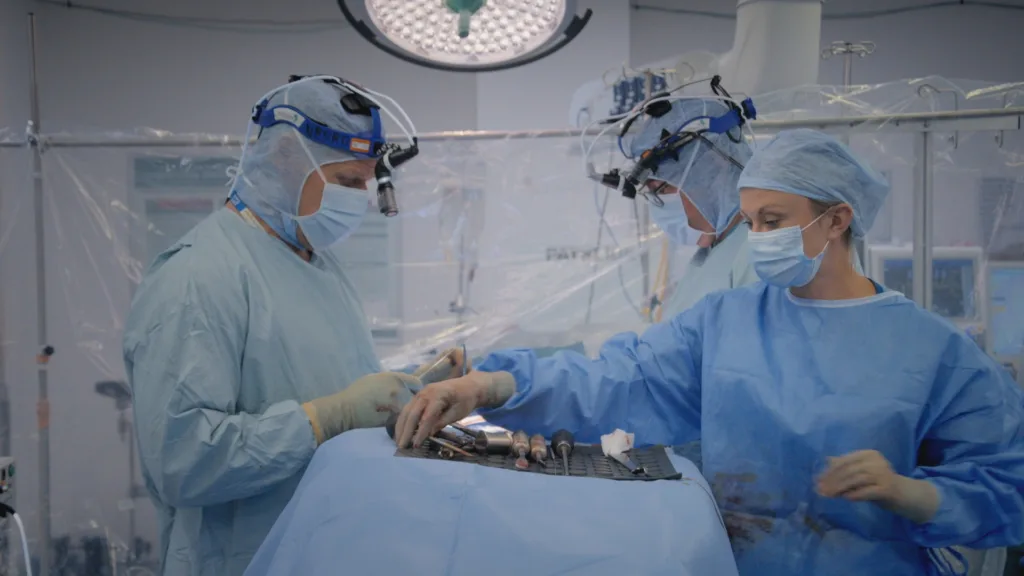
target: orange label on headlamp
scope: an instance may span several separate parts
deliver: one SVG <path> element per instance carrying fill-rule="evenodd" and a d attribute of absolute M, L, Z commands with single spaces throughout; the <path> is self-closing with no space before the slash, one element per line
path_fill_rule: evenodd
<path fill-rule="evenodd" d="M 370 141 L 362 139 L 352 138 L 350 144 L 350 150 L 354 152 L 361 153 L 370 153 Z"/>

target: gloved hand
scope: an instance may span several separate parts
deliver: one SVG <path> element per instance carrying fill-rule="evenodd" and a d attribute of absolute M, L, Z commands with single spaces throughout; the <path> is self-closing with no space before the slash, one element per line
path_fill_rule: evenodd
<path fill-rule="evenodd" d="M 415 390 L 421 388 L 421 383 L 415 376 L 396 372 L 384 372 L 367 375 L 358 379 L 343 391 L 307 402 L 302 405 L 311 423 L 318 445 L 348 430 L 363 428 L 382 427 L 391 415 L 399 413 L 412 397 L 410 389 Z"/>
<path fill-rule="evenodd" d="M 939 503 L 939 495 L 934 485 L 927 481 L 915 479 L 897 474 L 883 455 L 875 450 L 861 450 L 835 458 L 830 458 L 828 468 L 817 480 L 817 491 L 821 496 L 842 498 L 853 501 L 868 501 L 919 524 L 929 522 L 936 514 Z"/>
<path fill-rule="evenodd" d="M 478 408 L 492 408 L 502 406 L 516 392 L 516 384 L 513 375 L 507 372 L 488 372 L 472 371 L 464 376 L 432 384 L 424 388 L 402 410 L 396 425 L 395 437 L 397 445 L 401 448 L 408 447 L 411 441 L 413 446 L 418 446 L 428 437 L 439 431 L 447 425 L 465 418 Z"/>
<path fill-rule="evenodd" d="M 450 348 L 428 362 L 418 367 L 414 373 L 425 385 L 450 379 L 460 377 L 471 370 L 471 361 L 464 356 L 462 348 Z M 446 362 L 440 361 L 447 358 Z"/>

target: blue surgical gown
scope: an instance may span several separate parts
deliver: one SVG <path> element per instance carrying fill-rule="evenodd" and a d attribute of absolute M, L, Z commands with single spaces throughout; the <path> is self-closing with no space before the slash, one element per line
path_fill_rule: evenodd
<path fill-rule="evenodd" d="M 354 288 L 330 253 L 305 263 L 281 242 L 226 209 L 220 209 L 159 256 L 136 292 L 124 335 L 124 358 L 133 393 L 136 428 L 143 478 L 160 515 L 162 574 L 170 576 L 240 576 L 289 500 L 316 448 L 311 426 L 299 403 L 339 391 L 362 375 L 380 371 L 367 324 Z"/>
<path fill-rule="evenodd" d="M 675 444 L 702 439 L 703 467 L 725 518 L 741 575 L 914 575 L 934 573 L 927 548 L 959 544 L 982 549 L 1024 542 L 1024 396 L 1007 375 L 961 332 L 893 291 L 850 301 L 808 301 L 761 283 L 744 288 L 712 294 L 691 309 L 638 335 L 626 333 L 609 339 L 596 361 L 569 352 L 538 360 L 526 350 L 490 354 L 478 368 L 483 371 L 509 371 L 515 376 L 518 392 L 502 407 L 481 413 L 490 423 L 547 434 L 566 427 L 582 442 L 597 442 L 601 434 L 620 428 L 635 433 L 637 444 Z M 869 449 L 881 452 L 899 474 L 933 482 L 941 497 L 940 507 L 932 521 L 918 526 L 873 504 L 818 497 L 813 478 L 825 469 L 828 457 Z"/>

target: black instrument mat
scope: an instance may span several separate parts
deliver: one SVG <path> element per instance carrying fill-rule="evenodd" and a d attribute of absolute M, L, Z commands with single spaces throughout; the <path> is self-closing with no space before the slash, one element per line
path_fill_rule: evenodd
<path fill-rule="evenodd" d="M 645 469 L 646 474 L 633 474 L 622 464 L 605 456 L 599 445 L 585 445 L 577 444 L 569 458 L 569 471 L 571 476 L 624 480 L 652 481 L 657 480 L 676 480 L 682 478 L 681 473 L 677 472 L 669 459 L 664 446 L 653 446 L 648 448 L 631 450 L 627 453 L 635 464 Z M 516 457 L 512 455 L 490 454 L 486 455 L 476 454 L 472 459 L 456 454 L 450 461 L 468 463 L 523 472 L 529 472 L 559 476 L 563 474 L 563 466 L 560 458 L 549 458 L 545 467 L 531 460 L 528 470 L 520 470 L 515 467 Z M 398 449 L 394 456 L 444 460 L 439 454 L 436 446 L 430 447 L 429 442 L 418 448 Z"/>

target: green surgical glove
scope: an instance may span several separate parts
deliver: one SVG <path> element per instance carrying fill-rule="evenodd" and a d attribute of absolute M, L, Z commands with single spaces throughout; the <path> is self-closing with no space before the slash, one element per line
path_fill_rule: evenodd
<path fill-rule="evenodd" d="M 411 390 L 419 390 L 422 386 L 418 378 L 409 374 L 394 372 L 384 372 L 368 375 L 358 379 L 343 391 L 307 402 L 303 407 L 311 423 L 318 445 L 348 430 L 364 428 L 383 427 L 391 414 L 398 414 L 412 396 Z"/>

